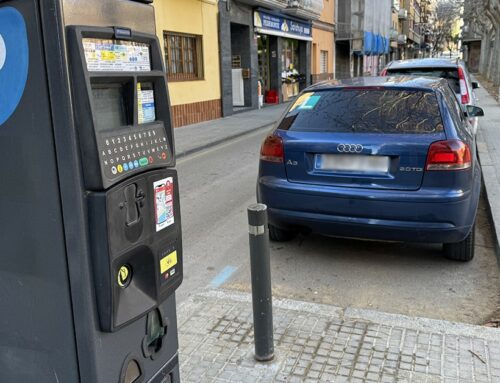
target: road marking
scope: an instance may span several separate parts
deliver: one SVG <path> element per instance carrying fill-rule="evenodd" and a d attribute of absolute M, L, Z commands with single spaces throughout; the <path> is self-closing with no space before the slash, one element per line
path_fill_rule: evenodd
<path fill-rule="evenodd" d="M 211 288 L 217 288 L 221 286 L 224 282 L 228 280 L 231 275 L 237 270 L 237 267 L 231 266 L 226 266 L 215 278 L 214 277 L 210 283 Z"/>
<path fill-rule="evenodd" d="M 247 134 L 236 139 L 228 141 L 228 142 L 220 144 L 202 151 L 197 153 L 193 153 L 192 155 L 188 155 L 175 162 L 178 164 L 178 165 L 191 160 L 198 158 L 216 151 L 222 148 L 226 147 L 253 137 L 259 135 L 263 134 L 264 130 L 270 130 L 269 126 L 256 130 L 254 133 Z"/>

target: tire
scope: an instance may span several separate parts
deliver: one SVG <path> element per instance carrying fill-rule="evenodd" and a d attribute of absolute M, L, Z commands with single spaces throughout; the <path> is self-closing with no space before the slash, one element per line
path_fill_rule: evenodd
<path fill-rule="evenodd" d="M 270 224 L 268 225 L 269 229 L 269 236 L 271 241 L 278 242 L 284 242 L 292 240 L 296 235 L 296 233 L 292 231 L 288 230 L 280 229 Z"/>
<path fill-rule="evenodd" d="M 475 247 L 475 224 L 474 224 L 468 236 L 463 240 L 459 242 L 455 243 L 447 243 L 443 244 L 443 250 L 446 257 L 453 260 L 465 262 L 471 261 L 474 257 Z"/>

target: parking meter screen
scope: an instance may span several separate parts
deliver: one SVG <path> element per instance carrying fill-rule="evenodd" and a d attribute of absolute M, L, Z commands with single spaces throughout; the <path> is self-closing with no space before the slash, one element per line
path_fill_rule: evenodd
<path fill-rule="evenodd" d="M 92 90 L 94 106 L 95 127 L 96 131 L 101 132 L 105 130 L 116 129 L 127 124 L 127 119 L 123 95 L 123 87 L 119 84 L 112 84 L 105 87 L 93 85 Z"/>

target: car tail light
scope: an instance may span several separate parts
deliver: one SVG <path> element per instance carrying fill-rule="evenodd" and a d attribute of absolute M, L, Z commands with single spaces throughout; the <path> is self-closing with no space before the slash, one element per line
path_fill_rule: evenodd
<path fill-rule="evenodd" d="M 471 167 L 471 154 L 469 146 L 460 140 L 447 140 L 443 141 L 438 141 L 431 144 L 428 153 L 426 166 L 426 170 L 457 170 L 466 169 Z"/>
<path fill-rule="evenodd" d="M 463 104 L 467 104 L 471 101 L 470 100 L 469 94 L 467 86 L 464 72 L 462 68 L 458 66 L 458 72 L 460 89 L 461 97 L 461 103 Z"/>
<path fill-rule="evenodd" d="M 260 159 L 264 161 L 283 163 L 284 159 L 284 155 L 283 142 L 281 137 L 270 135 L 264 141 L 261 147 L 261 152 Z"/>
<path fill-rule="evenodd" d="M 387 69 L 385 68 L 380 72 L 380 76 L 387 76 Z"/>

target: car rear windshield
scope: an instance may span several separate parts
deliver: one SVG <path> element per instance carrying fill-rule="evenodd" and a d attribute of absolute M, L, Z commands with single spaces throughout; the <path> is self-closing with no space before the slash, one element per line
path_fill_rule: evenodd
<path fill-rule="evenodd" d="M 294 103 L 280 124 L 278 129 L 301 131 L 308 131 L 354 133 L 421 134 L 443 132 L 443 127 L 435 93 L 417 90 L 374 89 L 349 89 L 341 88 L 314 92 L 307 92 L 301 95 Z"/>
<path fill-rule="evenodd" d="M 443 78 L 447 80 L 450 86 L 456 93 L 460 93 L 460 88 L 458 72 L 458 68 L 437 68 L 389 68 L 387 72 L 389 76 L 394 74 L 401 75 L 408 75 L 419 76 L 436 77 Z"/>

